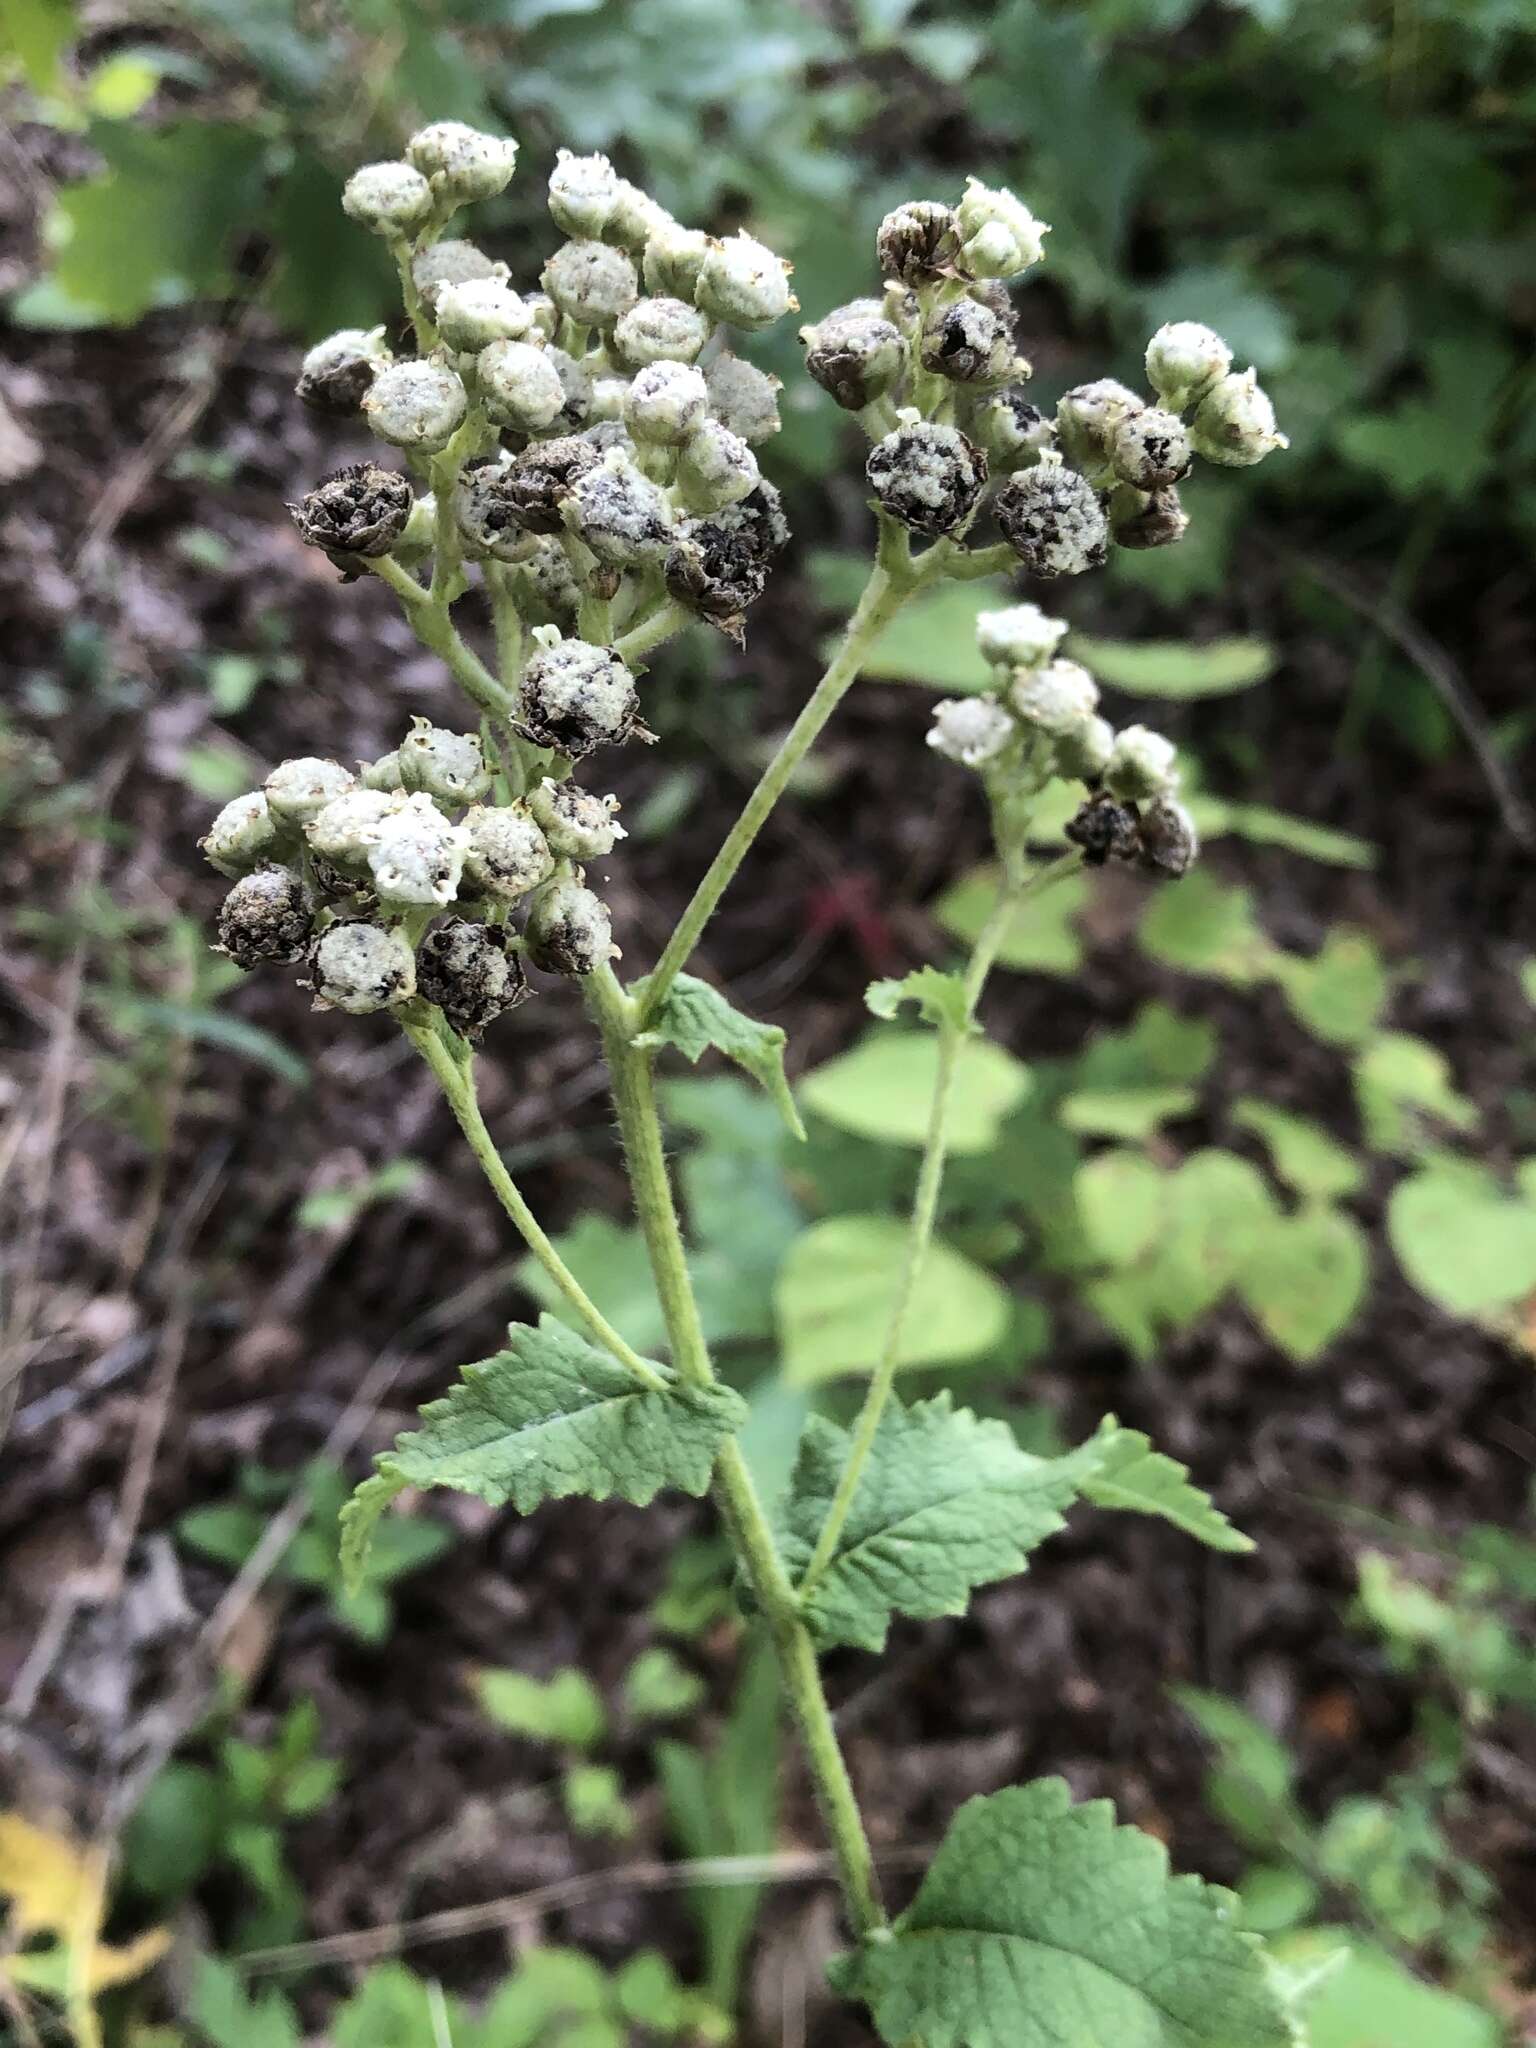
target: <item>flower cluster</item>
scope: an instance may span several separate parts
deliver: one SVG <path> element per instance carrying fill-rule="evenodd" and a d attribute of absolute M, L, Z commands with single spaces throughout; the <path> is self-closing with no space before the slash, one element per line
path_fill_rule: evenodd
<path fill-rule="evenodd" d="M 1199 852 L 1195 822 L 1177 798 L 1179 779 L 1174 748 L 1166 738 L 1139 724 L 1115 731 L 1098 712 L 1099 690 L 1088 669 L 1057 651 L 1069 628 L 1029 602 L 979 616 L 977 645 L 990 670 L 984 693 L 938 703 L 927 743 L 942 755 L 981 773 L 996 804 L 1017 796 L 1029 799 L 1055 777 L 1085 782 L 1090 794 L 1066 829 L 1090 866 L 1114 857 L 1174 876 L 1185 874 Z"/>
<path fill-rule="evenodd" d="M 561 151 L 547 188 L 550 214 L 567 239 L 545 262 L 535 290 L 514 289 L 507 265 L 442 232 L 460 204 L 497 193 L 512 175 L 517 145 L 450 122 L 434 124 L 410 139 L 404 162 L 366 165 L 345 186 L 345 210 L 396 250 L 419 349 L 397 360 L 381 331 L 342 330 L 305 356 L 297 391 L 309 406 L 340 416 L 362 414 L 378 438 L 403 452 L 427 488 L 417 491 L 403 473 L 367 464 L 328 477 L 291 510 L 302 535 L 350 574 L 389 553 L 406 563 L 450 547 L 461 561 L 497 565 L 524 619 L 576 631 L 584 599 L 599 607 L 604 638 L 623 633 L 671 603 L 741 640 L 745 619 L 788 536 L 776 490 L 760 474 L 754 448 L 778 430 L 777 382 L 731 349 L 731 336 L 765 328 L 794 307 L 785 264 L 746 232 L 720 240 L 681 225 L 600 156 Z"/>
<path fill-rule="evenodd" d="M 931 538 L 967 533 L 988 499 L 997 528 L 1026 571 L 1045 579 L 1101 567 L 1111 543 L 1142 550 L 1178 541 L 1189 524 L 1176 488 L 1197 455 L 1224 465 L 1248 465 L 1285 442 L 1253 371 L 1233 374 L 1230 348 L 1210 329 L 1188 322 L 1168 324 L 1153 337 L 1145 357 L 1155 403 L 1108 378 L 1074 388 L 1049 419 L 1024 396 L 1031 366 L 1018 351 L 1018 320 L 1006 287 L 1041 258 L 1048 231 L 1012 193 L 970 180 L 961 203 L 908 202 L 887 215 L 876 238 L 885 296 L 855 300 L 801 330 L 808 373 L 843 407 L 858 414 L 874 440 L 867 477 L 882 510 L 913 533 Z"/>
<path fill-rule="evenodd" d="M 435 727 L 419 717 L 398 748 L 354 773 L 332 759 L 300 758 L 279 764 L 262 787 L 225 805 L 201 843 L 209 862 L 234 882 L 219 915 L 219 946 L 240 968 L 304 961 L 317 1006 L 361 1015 L 419 999 L 437 1005 L 453 1030 L 471 1039 L 530 992 L 524 962 L 556 975 L 584 975 L 616 956 L 608 911 L 585 880 L 581 863 L 601 858 L 624 836 L 614 797 L 595 797 L 568 779 L 544 778 L 519 799 L 507 798 L 477 736 Z M 540 712 L 550 722 L 593 715 L 570 685 L 567 656 L 598 654 L 581 643 L 559 642 L 528 664 Z M 585 676 L 608 720 L 631 716 L 632 678 L 610 656 L 611 668 L 596 682 Z M 521 933 L 511 920 L 525 911 Z"/>

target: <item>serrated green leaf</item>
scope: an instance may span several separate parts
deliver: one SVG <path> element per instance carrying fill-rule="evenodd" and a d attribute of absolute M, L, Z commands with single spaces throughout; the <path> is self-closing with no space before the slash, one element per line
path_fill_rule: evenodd
<path fill-rule="evenodd" d="M 678 974 L 650 1028 L 637 1036 L 634 1043 L 651 1049 L 671 1045 L 695 1065 L 707 1049 L 714 1047 L 759 1082 L 774 1102 L 792 1134 L 801 1139 L 806 1135 L 784 1071 L 785 1032 L 779 1027 L 764 1024 L 737 1011 L 719 991 L 694 976 Z M 643 999 L 645 983 L 637 984 L 636 994 Z"/>
<path fill-rule="evenodd" d="M 939 1039 L 929 1031 L 876 1027 L 849 1051 L 813 1070 L 800 1081 L 800 1097 L 813 1112 L 843 1131 L 889 1143 L 921 1147 L 926 1143 L 940 1055 Z M 1002 1048 L 984 1039 L 970 1039 L 957 1050 L 948 1121 L 949 1150 L 957 1156 L 987 1152 L 996 1141 L 1003 1122 L 1025 1097 L 1031 1084 L 1028 1067 Z"/>
<path fill-rule="evenodd" d="M 1024 1570 L 1030 1551 L 1064 1525 L 1062 1512 L 1077 1491 L 1077 1474 L 1068 1462 L 1036 1458 L 1021 1450 L 1008 1426 L 953 1407 L 948 1392 L 908 1407 L 891 1400 L 884 1412 L 833 1558 L 804 1601 L 805 1618 L 818 1641 L 881 1651 L 894 1613 L 925 1620 L 964 1613 L 973 1589 Z M 780 1547 L 792 1575 L 798 1579 L 808 1563 L 849 1455 L 852 1434 L 823 1416 L 807 1422 L 781 1522 Z"/>
<path fill-rule="evenodd" d="M 869 1939 L 837 1968 L 839 1988 L 869 2004 L 882 2038 L 894 2048 L 918 2038 L 929 2048 L 1239 2048 L 1294 2048 L 1298 2039 L 1258 1943 L 1235 1927 L 1231 1896 L 1192 1877 L 1172 1877 L 1162 1845 L 1138 1829 L 1118 1826 L 1106 1801 L 1074 1806 L 1064 1781 L 1048 1779 L 968 1801 L 958 1812 L 912 1904 L 886 1935 Z"/>
<path fill-rule="evenodd" d="M 1264 1230 L 1240 1276 L 1239 1290 L 1263 1330 L 1298 1364 L 1313 1364 L 1354 1317 L 1369 1284 L 1369 1253 L 1366 1237 L 1352 1218 L 1326 1205 L 1313 1205 L 1290 1215 L 1277 1215 Z"/>
<path fill-rule="evenodd" d="M 1114 1416 L 1107 1416 L 1095 1436 L 1061 1462 L 1075 1466 L 1082 1497 L 1103 1508 L 1151 1515 L 1166 1521 L 1211 1548 L 1232 1553 L 1252 1552 L 1254 1541 L 1235 1528 L 1209 1495 L 1190 1480 L 1187 1467 L 1166 1453 L 1155 1450 L 1145 1433 L 1120 1426 Z"/>
<path fill-rule="evenodd" d="M 1357 1193 L 1365 1176 L 1359 1160 L 1315 1121 L 1256 1098 L 1244 1097 L 1233 1104 L 1232 1123 L 1257 1134 L 1268 1149 L 1275 1174 L 1301 1195 L 1323 1200 Z"/>
<path fill-rule="evenodd" d="M 936 1028 L 962 1032 L 969 1028 L 964 976 L 927 966 L 912 971 L 900 979 L 883 979 L 870 983 L 865 992 L 865 1003 L 874 1016 L 887 1021 L 895 1019 L 903 1002 L 915 1003 L 924 1022 Z"/>
<path fill-rule="evenodd" d="M 423 1429 L 401 1436 L 343 1510 L 342 1550 L 353 1577 L 361 1570 L 374 1524 L 391 1497 L 405 1486 L 447 1486 L 526 1514 L 545 1501 L 577 1494 L 647 1505 L 664 1486 L 702 1496 L 720 1443 L 740 1427 L 747 1412 L 741 1397 L 724 1386 L 695 1387 L 657 1366 L 667 1388 L 660 1393 L 645 1386 L 616 1360 L 545 1315 L 536 1329 L 514 1324 L 506 1350 L 465 1370 L 457 1386 L 422 1410 Z"/>
<path fill-rule="evenodd" d="M 888 1215 L 858 1214 L 828 1217 L 802 1234 L 790 1248 L 774 1289 L 781 1335 L 784 1373 L 790 1384 L 802 1386 L 874 1369 L 905 1264 L 908 1231 L 903 1223 Z M 900 1368 L 961 1363 L 986 1354 L 1000 1342 L 1010 1323 L 1009 1294 L 993 1276 L 940 1240 L 932 1243 L 915 1283 L 897 1361 Z"/>
<path fill-rule="evenodd" d="M 1233 693 L 1254 686 L 1272 674 L 1278 658 L 1270 642 L 1250 637 L 1229 637 L 1199 645 L 1175 641 L 1113 641 L 1074 632 L 1067 650 L 1106 684 L 1133 695 L 1173 700 L 1190 700 Z"/>

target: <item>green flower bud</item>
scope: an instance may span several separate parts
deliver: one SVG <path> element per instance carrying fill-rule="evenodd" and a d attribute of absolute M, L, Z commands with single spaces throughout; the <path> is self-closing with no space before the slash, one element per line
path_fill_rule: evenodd
<path fill-rule="evenodd" d="M 1059 738 L 1055 746 L 1054 765 L 1058 775 L 1095 782 L 1101 777 L 1111 757 L 1115 738 L 1113 727 L 1101 716 L 1093 715 L 1074 731 Z"/>
<path fill-rule="evenodd" d="M 998 491 L 992 506 L 1000 529 L 1023 565 L 1038 577 L 1054 577 L 1102 567 L 1107 555 L 1107 521 L 1097 496 L 1085 477 L 1070 469 L 1042 464 L 1009 477 Z"/>
<path fill-rule="evenodd" d="M 1042 453 L 1054 447 L 1056 439 L 1055 425 L 1016 388 L 977 398 L 965 413 L 966 429 L 987 455 L 992 472 L 1005 476 L 1038 463 Z"/>
<path fill-rule="evenodd" d="M 1133 487 L 1149 493 L 1174 486 L 1188 471 L 1192 460 L 1189 436 L 1176 413 L 1162 408 L 1145 407 L 1119 420 L 1110 437 L 1110 457 L 1116 475 Z"/>
<path fill-rule="evenodd" d="M 449 805 L 465 804 L 485 794 L 493 779 L 478 736 L 436 727 L 419 715 L 413 719 L 413 728 L 397 751 L 400 786 L 408 792 L 420 792 Z"/>
<path fill-rule="evenodd" d="M 696 307 L 671 297 L 642 298 L 616 322 L 613 335 L 614 347 L 624 364 L 638 367 L 663 360 L 686 364 L 695 362 L 711 332 L 708 319 Z"/>
<path fill-rule="evenodd" d="M 857 412 L 894 389 L 904 373 L 908 347 L 897 328 L 878 313 L 856 317 L 834 312 L 818 325 L 802 327 L 800 338 L 806 348 L 805 367 L 809 376 L 845 409 Z"/>
<path fill-rule="evenodd" d="M 695 304 L 710 317 L 749 332 L 765 328 L 797 306 L 788 282 L 791 266 L 754 238 L 742 231 L 725 240 L 710 239 L 694 290 Z"/>
<path fill-rule="evenodd" d="M 622 742 L 635 732 L 645 732 L 638 724 L 638 698 L 633 676 L 614 651 L 578 640 L 564 640 L 536 654 L 524 668 L 515 728 L 528 741 L 578 760 L 600 745 Z"/>
<path fill-rule="evenodd" d="M 1288 438 L 1278 431 L 1272 402 L 1257 382 L 1256 372 L 1251 368 L 1242 374 L 1230 373 L 1220 379 L 1198 404 L 1190 429 L 1190 441 L 1195 453 L 1224 466 L 1247 466 L 1257 463 L 1272 449 L 1289 447 Z"/>
<path fill-rule="evenodd" d="M 380 898 L 394 904 L 442 907 L 453 900 L 460 880 L 468 836 L 461 827 L 450 824 L 429 795 L 418 793 L 398 799 L 394 808 L 378 822 L 374 842 L 367 852 L 367 864 Z M 402 781 L 406 776 L 402 759 Z"/>
<path fill-rule="evenodd" d="M 278 847 L 279 833 L 263 792 L 256 791 L 235 798 L 220 809 L 199 844 L 207 860 L 219 872 L 230 878 L 238 878 L 269 862 Z"/>
<path fill-rule="evenodd" d="M 312 411 L 335 417 L 356 416 L 378 370 L 392 360 L 381 326 L 371 330 L 347 329 L 338 331 L 306 351 L 295 391 L 301 402 Z"/>
<path fill-rule="evenodd" d="M 267 777 L 264 790 L 269 813 L 277 824 L 297 827 L 307 823 L 331 802 L 356 786 L 358 779 L 338 762 L 316 757 L 300 757 L 280 763 Z"/>
<path fill-rule="evenodd" d="M 315 993 L 317 1009 L 335 1008 L 352 1015 L 369 1014 L 409 999 L 415 992 L 415 956 L 409 943 L 400 932 L 361 921 L 332 923 L 316 940 L 310 952 L 310 985 Z"/>
<path fill-rule="evenodd" d="M 1096 482 L 1107 481 L 1112 471 L 1112 448 L 1116 434 L 1127 419 L 1145 409 L 1145 401 L 1124 385 L 1107 377 L 1070 389 L 1057 404 L 1056 425 L 1062 451 L 1068 463 Z"/>
<path fill-rule="evenodd" d="M 965 384 L 995 384 L 1005 382 L 1019 373 L 1018 357 L 1013 343 L 1011 323 L 985 305 L 967 297 L 937 310 L 921 333 L 921 359 L 925 368 L 954 382 Z"/>
<path fill-rule="evenodd" d="M 514 172 L 518 147 L 514 139 L 487 134 L 459 121 L 440 121 L 418 131 L 407 144 L 407 156 L 419 172 L 430 181 L 432 189 L 461 205 L 496 196 L 506 187 Z"/>
<path fill-rule="evenodd" d="M 439 294 L 445 285 L 485 280 L 505 283 L 510 275 L 507 264 L 493 260 L 469 240 L 451 238 L 428 244 L 413 256 L 411 265 L 413 282 L 429 312 L 435 311 Z"/>
<path fill-rule="evenodd" d="M 383 826 L 404 800 L 398 790 L 355 788 L 332 800 L 305 825 L 305 835 L 314 854 L 352 875 L 363 872 Z"/>
<path fill-rule="evenodd" d="M 1033 603 L 1022 603 L 1008 608 L 980 614 L 975 625 L 978 650 L 989 664 L 1009 669 L 1037 667 L 1050 660 L 1068 630 L 1067 622 L 1050 618 Z"/>
<path fill-rule="evenodd" d="M 1188 872 L 1199 854 L 1199 835 L 1194 821 L 1187 808 L 1173 799 L 1160 797 L 1155 799 L 1142 810 L 1139 821 L 1139 837 L 1142 865 L 1177 878 Z"/>
<path fill-rule="evenodd" d="M 504 283 L 491 277 L 444 284 L 438 291 L 434 317 L 444 345 L 462 354 L 476 355 L 494 341 L 523 339 L 536 331 L 532 314 L 521 296 Z"/>
<path fill-rule="evenodd" d="M 507 905 L 518 901 L 552 874 L 555 861 L 542 833 L 524 804 L 490 807 L 472 806 L 462 823 L 470 841 L 465 856 L 465 880 L 477 892 Z"/>
<path fill-rule="evenodd" d="M 935 707 L 926 743 L 947 759 L 976 770 L 999 756 L 1017 735 L 1017 728 L 1005 709 L 990 697 L 975 696 L 941 700 Z"/>
<path fill-rule="evenodd" d="M 1008 693 L 1012 706 L 1026 723 L 1055 738 L 1069 737 L 1083 730 L 1093 715 L 1099 699 L 1099 691 L 1089 671 L 1073 660 L 1057 657 L 1040 668 L 1019 671 Z"/>
<path fill-rule="evenodd" d="M 614 815 L 620 807 L 618 797 L 594 795 L 573 782 L 545 779 L 529 792 L 527 804 L 555 855 L 579 861 L 601 858 L 610 853 L 617 841 L 627 836 Z"/>
<path fill-rule="evenodd" d="M 1148 378 L 1163 404 L 1178 413 L 1198 402 L 1231 367 L 1232 351 L 1225 341 L 1209 327 L 1190 321 L 1179 321 L 1162 325 L 1148 343 L 1145 359 Z"/>
<path fill-rule="evenodd" d="M 877 255 L 882 275 L 911 287 L 952 275 L 961 250 L 957 216 L 947 205 L 926 201 L 908 201 L 885 216 L 877 233 Z"/>
<path fill-rule="evenodd" d="M 963 263 L 971 275 L 980 278 L 1012 278 L 1042 259 L 1048 226 L 1035 219 L 1028 207 L 1006 188 L 989 188 L 972 176 L 955 215 Z"/>
<path fill-rule="evenodd" d="M 697 426 L 683 448 L 677 467 L 676 490 L 689 511 L 697 516 L 713 513 L 745 498 L 756 488 L 761 474 L 748 443 L 708 417 Z"/>
<path fill-rule="evenodd" d="M 563 148 L 557 150 L 556 164 L 548 183 L 548 206 L 553 219 L 566 235 L 583 239 L 600 239 L 617 204 L 620 180 L 608 158 L 599 154 L 579 156 Z"/>
<path fill-rule="evenodd" d="M 496 423 L 529 434 L 548 427 L 557 420 L 565 404 L 565 392 L 558 372 L 544 348 L 523 341 L 497 340 L 482 349 L 476 361 L 482 404 L 488 416 Z"/>
<path fill-rule="evenodd" d="M 615 957 L 609 913 L 598 896 L 575 880 L 559 879 L 548 883 L 533 900 L 525 930 L 525 940 L 530 960 L 543 971 L 572 977 L 588 975 Z"/>
<path fill-rule="evenodd" d="M 608 330 L 637 302 L 639 287 L 634 264 L 622 250 L 593 239 L 569 240 L 551 256 L 542 273 L 542 285 L 561 313 L 578 325 Z"/>
<path fill-rule="evenodd" d="M 561 500 L 561 520 L 603 563 L 619 568 L 660 565 L 674 537 L 674 521 L 665 495 L 637 470 L 621 450 L 614 450 L 581 474 Z"/>
<path fill-rule="evenodd" d="M 881 507 L 900 524 L 920 533 L 936 536 L 953 531 L 970 517 L 979 501 L 988 474 L 985 455 L 955 428 L 916 420 L 891 432 L 872 447 L 865 473 Z"/>
<path fill-rule="evenodd" d="M 407 477 L 366 462 L 335 472 L 287 509 L 305 543 L 319 548 L 344 567 L 349 556 L 375 560 L 390 552 L 405 533 L 412 513 L 413 494 Z"/>
<path fill-rule="evenodd" d="M 781 381 L 728 351 L 715 357 L 705 371 L 710 407 L 722 425 L 750 444 L 760 443 L 781 430 L 777 401 Z"/>
<path fill-rule="evenodd" d="M 432 210 L 432 192 L 425 177 L 409 163 L 391 161 L 365 165 L 353 173 L 343 189 L 342 206 L 347 214 L 376 234 L 395 238 L 409 236 L 428 219 Z"/>
<path fill-rule="evenodd" d="M 417 994 L 440 1009 L 451 1029 L 464 1038 L 476 1041 L 495 1018 L 527 998 L 530 991 L 519 957 L 510 950 L 508 929 L 455 918 L 434 929 L 422 940 L 416 957 Z"/>
<path fill-rule="evenodd" d="M 709 250 L 709 238 L 703 231 L 687 228 L 668 218 L 656 224 L 646 241 L 643 262 L 643 272 L 647 291 L 689 300 L 693 300 L 699 275 Z"/>
<path fill-rule="evenodd" d="M 463 383 L 453 370 L 430 361 L 414 360 L 391 365 L 380 371 L 362 405 L 371 430 L 390 444 L 426 454 L 443 450 L 465 418 L 468 402 Z"/>
<path fill-rule="evenodd" d="M 1179 785 L 1175 748 L 1165 737 L 1140 724 L 1123 729 L 1117 736 L 1104 774 L 1105 786 L 1114 797 L 1133 802 L 1171 795 Z"/>
<path fill-rule="evenodd" d="M 680 446 L 703 423 L 708 407 L 708 390 L 703 373 L 688 364 L 663 360 L 640 370 L 627 389 L 624 406 L 624 421 L 636 443 Z"/>
<path fill-rule="evenodd" d="M 247 973 L 264 964 L 294 961 L 303 957 L 310 941 L 314 919 L 300 878 L 283 867 L 269 866 L 257 869 L 237 882 L 225 899 L 219 914 L 217 949 Z"/>
<path fill-rule="evenodd" d="M 628 180 L 620 179 L 617 185 L 614 206 L 604 231 L 607 239 L 617 243 L 638 256 L 642 256 L 652 234 L 670 222 L 671 217 L 661 205 L 648 194 Z"/>

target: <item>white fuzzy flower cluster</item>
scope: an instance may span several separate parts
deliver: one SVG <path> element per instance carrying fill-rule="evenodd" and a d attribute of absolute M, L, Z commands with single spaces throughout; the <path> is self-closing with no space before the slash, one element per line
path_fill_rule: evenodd
<path fill-rule="evenodd" d="M 347 574 L 388 552 L 409 563 L 449 541 L 460 561 L 493 564 L 525 620 L 575 632 L 584 597 L 600 603 L 605 630 L 615 637 L 671 605 L 706 619 L 737 640 L 787 534 L 777 492 L 760 474 L 755 448 L 779 430 L 778 383 L 736 351 L 733 340 L 768 326 L 794 308 L 786 264 L 745 231 L 720 240 L 681 225 L 602 157 L 560 151 L 549 182 L 548 209 L 565 236 L 531 289 L 514 288 L 507 266 L 444 232 L 460 205 L 499 193 L 514 172 L 516 144 L 448 121 L 414 135 L 401 162 L 365 165 L 346 184 L 345 211 L 391 243 L 407 282 L 420 353 L 397 361 L 379 331 L 344 330 L 318 343 L 304 359 L 298 389 L 307 405 L 338 415 L 362 415 L 380 439 L 405 453 L 427 489 L 415 494 L 396 472 L 369 470 L 399 486 L 381 521 L 378 489 L 363 497 L 357 470 L 327 481 L 292 510 L 304 538 L 324 548 Z M 437 494 L 451 494 L 451 530 L 438 517 Z"/>
<path fill-rule="evenodd" d="M 1095 866 L 1114 856 L 1174 875 L 1185 873 L 1199 852 L 1194 820 L 1178 799 L 1179 776 L 1174 748 L 1166 738 L 1139 724 L 1117 731 L 1099 714 L 1099 688 L 1087 668 L 1057 651 L 1069 628 L 1028 602 L 979 616 L 976 643 L 990 673 L 985 692 L 937 704 L 927 743 L 947 758 L 980 772 L 996 796 L 1037 793 L 1053 778 L 1084 781 L 1092 793 L 1068 828 L 1068 835 Z"/>
<path fill-rule="evenodd" d="M 234 881 L 218 920 L 221 948 L 244 970 L 272 962 L 306 961 L 317 1005 L 361 1015 L 416 999 L 436 1004 L 456 1031 L 472 1038 L 529 992 L 523 961 L 561 976 L 590 973 L 615 955 L 607 909 L 587 884 L 581 863 L 603 858 L 623 836 L 616 798 L 594 796 L 569 779 L 544 778 L 519 799 L 500 800 L 496 773 L 478 736 L 433 726 L 419 717 L 397 749 L 355 771 L 318 756 L 284 761 L 257 790 L 226 804 L 201 843 L 210 864 Z M 629 716 L 620 679 L 604 675 L 600 708 L 566 688 L 558 662 L 542 699 L 533 663 L 528 718 Z M 540 655 L 548 674 L 552 657 L 583 643 L 560 643 Z M 512 920 L 526 912 L 521 933 Z"/>
<path fill-rule="evenodd" d="M 1196 454 L 1226 465 L 1251 463 L 1286 443 L 1252 371 L 1234 376 L 1228 346 L 1208 329 L 1184 321 L 1161 328 L 1146 353 L 1155 404 L 1108 378 L 1069 391 L 1050 420 L 1024 396 L 1030 366 L 1018 349 L 1018 317 L 1006 287 L 1041 259 L 1048 230 L 1013 193 L 970 179 L 959 205 L 910 200 L 886 215 L 876 238 L 885 294 L 851 301 L 801 330 L 808 373 L 843 407 L 857 414 L 874 440 L 866 475 L 886 515 L 925 539 L 968 534 L 987 508 L 1024 569 L 1045 579 L 1101 567 L 1111 543 L 1141 549 L 1176 543 L 1188 528 L 1176 487 Z"/>

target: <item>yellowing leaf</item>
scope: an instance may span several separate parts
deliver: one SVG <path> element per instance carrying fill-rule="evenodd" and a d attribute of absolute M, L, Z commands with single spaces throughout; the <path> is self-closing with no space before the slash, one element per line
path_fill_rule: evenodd
<path fill-rule="evenodd" d="M 9 1934 L 19 1944 L 40 1935 L 54 1936 L 54 1947 L 0 1958 L 0 1973 L 18 1988 L 62 1992 L 67 1974 L 67 1944 L 83 1933 L 90 1943 L 90 1962 L 85 1981 L 91 1995 L 136 1978 L 158 1961 L 170 1945 L 169 1929 L 149 1928 L 124 1945 L 105 1945 L 97 1939 L 105 1905 L 101 1879 L 91 1854 L 64 1835 L 43 1827 L 14 1812 L 0 1813 L 0 1891 L 9 1898 Z"/>

